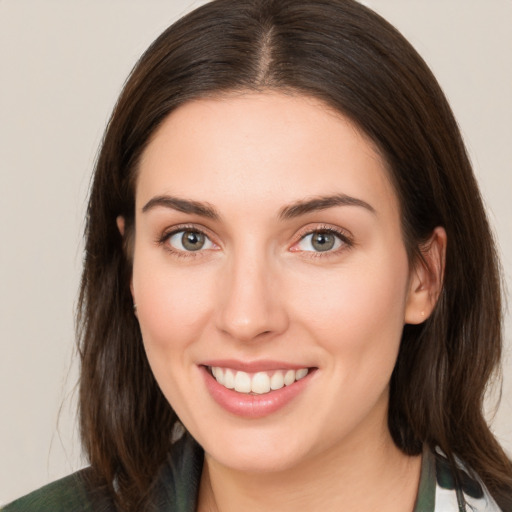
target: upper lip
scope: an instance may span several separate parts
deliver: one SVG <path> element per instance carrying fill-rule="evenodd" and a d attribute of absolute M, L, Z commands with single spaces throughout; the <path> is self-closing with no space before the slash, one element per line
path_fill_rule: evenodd
<path fill-rule="evenodd" d="M 239 371 L 243 371 L 249 373 L 255 373 L 259 371 L 267 371 L 289 369 L 297 370 L 303 368 L 310 368 L 309 365 L 291 363 L 282 361 L 268 360 L 243 361 L 231 359 L 225 359 L 219 360 L 209 360 L 201 363 L 202 366 L 227 368 Z"/>

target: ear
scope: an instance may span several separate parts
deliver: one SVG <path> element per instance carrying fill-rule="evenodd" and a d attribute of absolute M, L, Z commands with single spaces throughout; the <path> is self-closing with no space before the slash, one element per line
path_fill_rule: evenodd
<path fill-rule="evenodd" d="M 125 230 L 125 218 L 122 216 L 118 216 L 117 215 L 116 220 L 117 227 L 122 237 L 124 238 Z M 133 277 L 131 277 L 130 280 L 130 289 L 133 300 L 135 301 L 134 295 L 133 282 Z M 135 315 L 137 316 L 135 304 L 134 302 L 134 307 Z"/>
<path fill-rule="evenodd" d="M 125 221 L 124 217 L 120 215 L 121 216 L 117 216 L 116 221 L 117 227 L 122 237 L 123 236 L 124 238 L 125 226 Z"/>
<path fill-rule="evenodd" d="M 436 304 L 442 289 L 443 283 L 447 237 L 444 227 L 436 227 L 428 241 L 421 245 L 420 249 L 421 254 L 411 271 L 408 293 L 405 312 L 405 323 L 410 324 L 419 324 L 426 320 L 432 312 Z"/>

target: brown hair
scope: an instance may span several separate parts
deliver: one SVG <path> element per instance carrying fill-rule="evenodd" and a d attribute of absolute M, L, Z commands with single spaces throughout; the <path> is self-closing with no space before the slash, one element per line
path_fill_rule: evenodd
<path fill-rule="evenodd" d="M 440 447 L 450 458 L 459 457 L 477 472 L 499 503 L 504 503 L 512 488 L 512 466 L 486 424 L 482 411 L 485 387 L 501 362 L 501 324 L 500 279 L 494 245 L 477 186 L 455 119 L 440 88 L 426 64 L 407 41 L 388 22 L 353 0 L 216 0 L 193 11 L 170 27 L 150 46 L 132 71 L 110 119 L 96 166 L 87 215 L 85 258 L 78 312 L 79 351 L 81 356 L 80 413 L 82 441 L 93 469 L 126 510 L 139 509 L 158 468 L 170 450 L 170 432 L 177 417 L 158 388 L 145 355 L 138 323 L 134 317 L 129 286 L 131 270 L 129 248 L 134 226 L 134 193 L 138 161 L 150 138 L 165 117 L 178 106 L 192 99 L 237 90 L 283 90 L 314 96 L 353 120 L 378 145 L 387 163 L 401 204 L 404 239 L 411 260 L 422 257 L 420 247 L 437 225 L 445 227 L 448 237 L 444 286 L 432 316 L 420 326 L 406 325 L 390 389 L 389 428 L 397 445 L 407 454 L 419 454 L 423 444 Z M 116 216 L 123 215 L 126 223 L 124 240 L 116 228 Z"/>

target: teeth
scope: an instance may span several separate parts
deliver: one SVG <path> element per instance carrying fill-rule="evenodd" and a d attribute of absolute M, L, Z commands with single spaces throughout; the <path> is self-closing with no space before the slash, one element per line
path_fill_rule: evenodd
<path fill-rule="evenodd" d="M 291 385 L 295 380 L 296 372 L 293 370 L 288 370 L 284 376 L 284 384 L 287 386 Z"/>
<path fill-rule="evenodd" d="M 258 394 L 268 393 L 270 390 L 270 378 L 266 373 L 262 372 L 258 372 L 253 376 L 251 384 L 251 392 Z"/>
<path fill-rule="evenodd" d="M 215 367 L 211 369 L 214 376 L 218 382 L 224 385 L 225 383 L 224 373 L 221 368 Z"/>
<path fill-rule="evenodd" d="M 234 390 L 243 393 L 249 393 L 251 390 L 251 379 L 248 373 L 238 371 L 235 377 L 235 385 Z"/>
<path fill-rule="evenodd" d="M 304 368 L 296 371 L 296 380 L 299 380 L 303 378 L 308 374 L 308 370 Z"/>
<path fill-rule="evenodd" d="M 279 371 L 278 371 L 274 373 L 270 379 L 270 388 L 273 390 L 277 390 L 283 387 L 284 385 L 284 379 L 283 372 Z"/>
<path fill-rule="evenodd" d="M 255 394 L 264 394 L 292 384 L 296 381 L 304 378 L 309 372 L 308 368 L 303 368 L 296 370 L 279 370 L 271 372 L 258 372 L 254 374 L 250 374 L 246 372 L 233 370 L 228 368 L 212 367 L 211 370 L 212 374 L 218 383 L 229 389 L 233 389 L 238 392 L 246 394 L 252 393 Z"/>
<path fill-rule="evenodd" d="M 220 382 L 218 378 L 217 381 L 222 384 L 227 388 L 230 389 L 234 389 L 235 385 L 235 378 L 234 374 L 232 370 L 228 369 L 227 368 L 225 372 L 223 372 L 221 368 L 217 368 L 220 373 L 224 373 L 224 382 Z"/>

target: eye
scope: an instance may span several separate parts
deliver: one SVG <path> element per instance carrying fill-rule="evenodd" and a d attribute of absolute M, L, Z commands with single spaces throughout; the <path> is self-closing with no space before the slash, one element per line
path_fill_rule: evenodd
<path fill-rule="evenodd" d="M 168 244 L 175 250 L 187 252 L 193 252 L 206 249 L 210 249 L 214 247 L 213 243 L 203 232 L 188 229 L 175 232 L 168 236 Z"/>
<path fill-rule="evenodd" d="M 335 250 L 339 248 L 344 244 L 348 245 L 348 241 L 346 237 L 331 230 L 318 230 L 307 234 L 301 238 L 296 246 L 297 250 L 303 251 L 322 252 L 326 252 Z"/>

